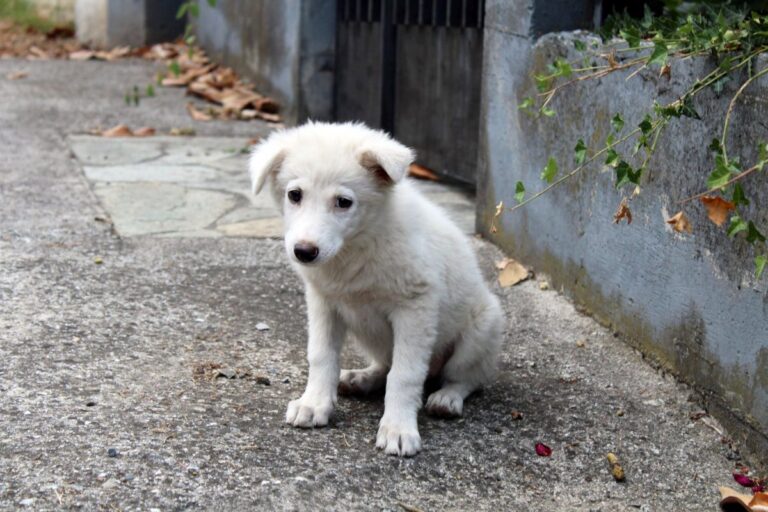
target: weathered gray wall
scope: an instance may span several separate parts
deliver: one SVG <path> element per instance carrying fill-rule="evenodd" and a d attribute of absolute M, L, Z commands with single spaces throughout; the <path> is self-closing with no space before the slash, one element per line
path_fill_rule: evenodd
<path fill-rule="evenodd" d="M 173 40 L 182 35 L 185 27 L 185 20 L 176 18 L 176 14 L 184 0 L 76 0 L 74 11 L 77 35 L 81 42 L 98 47 L 110 47 L 127 45 L 136 47 Z"/>
<path fill-rule="evenodd" d="M 290 124 L 307 119 L 331 119 L 333 107 L 333 74 L 335 35 L 335 0 L 219 0 L 216 7 L 211 8 L 206 1 L 201 0 L 197 32 L 199 42 L 214 59 L 236 68 L 255 84 L 258 90 L 276 98 L 284 108 L 283 115 Z"/>
<path fill-rule="evenodd" d="M 711 90 L 702 93 L 695 106 L 705 120 L 681 119 L 673 122 L 663 136 L 639 196 L 629 203 L 635 219 L 631 225 L 615 225 L 611 219 L 624 193 L 614 190 L 614 173 L 598 165 L 523 208 L 501 217 L 497 234 L 489 231 L 496 203 L 514 204 L 514 187 L 517 180 L 525 182 L 531 193 L 543 187 L 539 176 L 549 154 L 557 157 L 561 170 L 572 168 L 573 148 L 581 137 L 593 151 L 606 138 L 613 113 L 623 112 L 628 128 L 636 126 L 658 97 L 662 103 L 672 100 L 696 79 L 713 68 L 706 58 L 673 63 L 671 79 L 659 78 L 657 69 L 648 69 L 627 81 L 627 73 L 621 72 L 568 89 L 553 103 L 556 117 L 533 119 L 516 108 L 525 97 L 537 94 L 531 77 L 557 56 L 576 58 L 571 34 L 551 34 L 531 44 L 530 6 L 525 2 L 489 1 L 486 18 L 480 145 L 480 178 L 478 194 L 478 229 L 514 256 L 551 276 L 555 287 L 562 289 L 601 320 L 610 324 L 653 360 L 698 387 L 712 412 L 730 427 L 738 439 L 762 458 L 768 453 L 768 278 L 757 282 L 753 274 L 754 250 L 741 240 L 733 241 L 707 220 L 703 207 L 696 203 L 685 206 L 695 228 L 693 235 L 674 233 L 664 221 L 680 209 L 677 201 L 701 191 L 713 164 L 705 145 L 719 134 L 731 89 L 719 100 Z M 736 107 L 729 154 L 754 162 L 756 142 L 768 139 L 768 79 L 753 84 Z M 764 228 L 768 223 L 768 186 L 763 173 L 750 179 L 747 187 L 753 198 L 752 214 Z"/>

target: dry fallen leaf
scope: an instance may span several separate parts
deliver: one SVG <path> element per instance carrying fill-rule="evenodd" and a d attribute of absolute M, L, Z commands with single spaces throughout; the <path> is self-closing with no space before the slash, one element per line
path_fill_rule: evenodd
<path fill-rule="evenodd" d="M 496 206 L 494 217 L 498 218 L 503 212 L 504 208 L 504 204 L 503 201 L 500 201 Z"/>
<path fill-rule="evenodd" d="M 80 50 L 72 52 L 68 56 L 70 60 L 81 61 L 89 60 L 94 59 L 96 55 L 96 51 L 86 50 Z"/>
<path fill-rule="evenodd" d="M 522 419 L 523 417 L 523 413 L 517 410 L 513 410 L 510 414 L 513 421 L 517 421 Z"/>
<path fill-rule="evenodd" d="M 500 268 L 500 272 L 498 276 L 498 281 L 501 286 L 505 288 L 515 285 L 526 280 L 530 277 L 530 272 L 521 264 L 510 258 L 505 258 L 505 260 L 501 260 L 505 263 L 503 268 Z M 501 262 L 497 263 L 497 269 L 501 263 Z"/>
<path fill-rule="evenodd" d="M 12 72 L 6 75 L 7 80 L 18 80 L 26 78 L 28 76 L 28 72 L 24 71 L 15 71 L 17 72 Z"/>
<path fill-rule="evenodd" d="M 585 348 L 586 346 L 586 340 L 581 339 L 576 341 L 576 346 L 579 348 Z"/>
<path fill-rule="evenodd" d="M 631 224 L 632 220 L 632 214 L 628 207 L 627 199 L 623 198 L 617 210 L 614 215 L 614 223 L 616 224 L 620 223 L 622 219 L 627 219 L 627 224 Z"/>
<path fill-rule="evenodd" d="M 182 128 L 174 127 L 169 130 L 169 135 L 176 136 L 196 136 L 196 131 L 192 128 L 188 128 L 184 127 Z"/>
<path fill-rule="evenodd" d="M 155 135 L 156 130 L 154 128 L 148 127 L 141 127 L 134 131 L 133 135 L 137 137 L 146 137 Z"/>
<path fill-rule="evenodd" d="M 199 121 L 210 121 L 212 118 L 212 116 L 208 114 L 197 109 L 193 103 L 189 102 L 187 105 L 187 110 L 190 115 L 194 120 Z"/>
<path fill-rule="evenodd" d="M 706 208 L 708 217 L 710 220 L 718 226 L 722 226 L 726 221 L 728 217 L 728 211 L 735 209 L 734 203 L 725 200 L 718 196 L 704 196 L 699 198 Z"/>
<path fill-rule="evenodd" d="M 605 55 L 605 59 L 606 58 L 611 69 L 618 67 L 618 63 L 616 59 L 616 51 L 614 48 L 609 54 Z"/>
<path fill-rule="evenodd" d="M 671 66 L 667 63 L 666 63 L 661 67 L 660 71 L 659 76 L 662 77 L 666 78 L 668 81 L 671 77 Z"/>
<path fill-rule="evenodd" d="M 674 230 L 681 233 L 683 232 L 692 233 L 693 229 L 691 224 L 689 220 L 685 214 L 681 211 L 680 211 L 665 222 L 671 225 Z"/>
<path fill-rule="evenodd" d="M 102 132 L 101 135 L 105 137 L 128 137 L 133 136 L 133 133 L 129 127 L 125 125 L 121 124 L 109 129 Z"/>
<path fill-rule="evenodd" d="M 742 510 L 746 512 L 768 512 L 768 493 L 758 492 L 751 496 L 746 494 L 742 494 L 728 487 L 719 487 L 721 498 L 720 505 L 722 510 L 735 511 L 733 512 Z"/>
<path fill-rule="evenodd" d="M 416 163 L 412 163 L 409 168 L 409 175 L 416 178 L 426 180 L 435 181 L 439 181 L 439 178 L 435 172 L 428 168 Z"/>
<path fill-rule="evenodd" d="M 621 482 L 625 480 L 625 474 L 623 469 L 619 462 L 618 457 L 614 453 L 610 452 L 605 456 L 609 462 L 611 466 L 611 473 L 614 478 L 617 482 Z"/>

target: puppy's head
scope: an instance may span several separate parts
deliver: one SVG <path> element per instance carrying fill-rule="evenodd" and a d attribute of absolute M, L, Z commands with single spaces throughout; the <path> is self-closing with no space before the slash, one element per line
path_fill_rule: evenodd
<path fill-rule="evenodd" d="M 394 186 L 405 177 L 409 165 L 414 159 L 413 152 L 384 133 L 370 129 L 361 124 L 309 123 L 300 127 L 274 133 L 254 148 L 249 164 L 254 193 L 258 193 L 268 184 L 275 200 L 282 212 L 285 226 L 285 245 L 290 258 L 299 263 L 318 265 L 330 260 L 341 250 L 345 243 L 366 230 L 376 228 L 377 214 Z"/>

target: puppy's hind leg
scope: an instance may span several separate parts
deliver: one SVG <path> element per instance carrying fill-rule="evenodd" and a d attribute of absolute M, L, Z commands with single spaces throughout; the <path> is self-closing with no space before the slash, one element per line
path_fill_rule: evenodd
<path fill-rule="evenodd" d="M 346 395 L 364 396 L 380 390 L 385 386 L 388 368 L 376 362 L 372 362 L 368 367 L 361 369 L 345 369 L 341 370 L 340 378 L 338 388 L 339 394 Z"/>
<path fill-rule="evenodd" d="M 501 308 L 495 296 L 490 296 L 485 306 L 477 311 L 457 342 L 451 357 L 445 365 L 441 374 L 443 381 L 442 387 L 427 398 L 426 409 L 428 414 L 440 417 L 462 416 L 464 399 L 474 391 L 491 380 L 496 372 L 498 354 L 502 344 L 503 316 Z"/>

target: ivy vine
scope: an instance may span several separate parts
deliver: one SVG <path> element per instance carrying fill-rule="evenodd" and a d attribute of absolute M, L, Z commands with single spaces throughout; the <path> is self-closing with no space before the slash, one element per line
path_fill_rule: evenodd
<path fill-rule="evenodd" d="M 534 76 L 538 95 L 524 99 L 519 108 L 531 115 L 549 117 L 557 115 L 551 105 L 554 98 L 576 84 L 601 78 L 619 71 L 630 71 L 628 79 L 647 68 L 657 69 L 661 76 L 669 76 L 675 61 L 692 57 L 708 57 L 712 63 L 712 69 L 707 75 L 696 80 L 675 100 L 666 104 L 655 102 L 637 126 L 627 128 L 620 112 L 610 119 L 611 129 L 600 147 L 590 149 L 581 138 L 573 148 L 573 164 L 562 173 L 555 158 L 550 156 L 540 175 L 545 187 L 526 198 L 527 190 L 523 181 L 516 182 L 513 206 L 497 205 L 495 217 L 522 207 L 587 169 L 596 161 L 614 170 L 616 189 L 635 186 L 631 198 L 641 193 L 642 178 L 649 173 L 652 157 L 666 127 L 677 118 L 701 119 L 692 101 L 702 90 L 711 89 L 719 96 L 728 81 L 743 80 L 733 94 L 723 119 L 721 132 L 707 146 L 713 157 L 713 168 L 706 179 L 703 192 L 679 201 L 682 210 L 667 221 L 678 232 L 693 231 L 683 209 L 697 199 L 707 208 L 709 219 L 720 227 L 728 221 L 726 236 L 744 238 L 755 250 L 755 275 L 759 280 L 768 264 L 765 229 L 749 216 L 746 178 L 762 171 L 768 163 L 768 143 L 762 141 L 758 144 L 756 160 L 745 165 L 729 152 L 728 133 L 734 108 L 743 92 L 760 77 L 768 74 L 768 66 L 760 70 L 755 69 L 756 58 L 768 51 L 768 10 L 714 0 L 691 2 L 668 0 L 662 15 L 656 15 L 647 8 L 642 19 L 634 19 L 625 14 L 609 16 L 602 30 L 603 45 L 574 40 L 574 48 L 582 56 L 572 62 L 559 57 L 548 65 L 547 73 Z M 626 196 L 617 210 L 614 221 L 632 221 Z M 632 149 L 625 152 L 619 149 L 628 141 Z"/>

